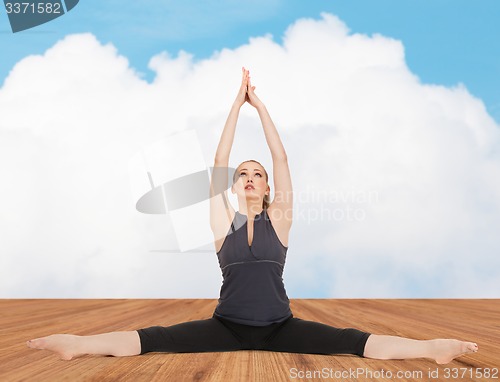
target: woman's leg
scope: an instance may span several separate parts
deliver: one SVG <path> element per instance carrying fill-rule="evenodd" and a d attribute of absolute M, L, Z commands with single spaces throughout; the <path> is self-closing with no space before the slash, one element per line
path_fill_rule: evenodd
<path fill-rule="evenodd" d="M 202 352 L 239 350 L 247 346 L 241 343 L 237 335 L 220 321 L 214 318 L 209 319 L 190 321 L 166 327 L 157 326 L 141 329 L 136 331 L 114 332 L 88 336 L 81 336 L 66 334 L 58 334 L 32 340 L 27 342 L 28 347 L 49 350 L 58 354 L 61 359 L 69 360 L 85 354 L 121 356 L 129 356 L 142 354 L 150 352 Z"/>
<path fill-rule="evenodd" d="M 124 331 L 122 332 L 113 332 L 95 335 L 86 336 L 82 336 L 66 334 L 57 334 L 31 340 L 27 342 L 28 347 L 53 351 L 59 355 L 61 359 L 68 360 L 86 354 L 124 356 L 138 355 L 141 351 L 141 345 L 139 336 L 137 331 Z"/>
<path fill-rule="evenodd" d="M 189 321 L 166 327 L 159 326 L 155 326 L 138 330 L 141 346 L 141 354 L 152 352 L 171 352 L 175 353 L 198 352 L 218 352 L 240 350 L 246 346 L 240 340 L 238 334 L 229 328 L 219 320 L 213 317 L 209 319 Z"/>
<path fill-rule="evenodd" d="M 305 320 L 293 317 L 287 320 L 265 339 L 262 350 L 278 351 L 282 352 L 312 354 L 352 354 L 363 356 L 365 344 L 371 334 L 352 328 L 347 328 L 341 329 L 318 322 Z"/>
<path fill-rule="evenodd" d="M 291 318 L 280 327 L 273 336 L 266 341 L 265 350 L 314 354 L 354 354 L 368 358 L 381 359 L 431 358 L 440 364 L 451 362 L 454 358 L 464 354 L 478 351 L 478 344 L 450 339 L 416 340 L 393 336 L 371 334 L 351 328 L 341 329 L 320 323 L 296 318 Z"/>
<path fill-rule="evenodd" d="M 450 362 L 457 357 L 468 353 L 477 352 L 478 348 L 477 344 L 453 339 L 414 340 L 395 336 L 383 335 L 372 335 L 368 339 L 365 346 L 364 357 L 378 359 L 399 359 L 422 358 L 429 358 L 435 360 L 438 364 L 442 364 Z"/>

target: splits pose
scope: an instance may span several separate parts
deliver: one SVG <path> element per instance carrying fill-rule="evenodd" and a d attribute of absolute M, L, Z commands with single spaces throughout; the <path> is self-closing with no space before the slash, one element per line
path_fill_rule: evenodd
<path fill-rule="evenodd" d="M 292 185 L 286 153 L 276 129 L 265 106 L 256 95 L 247 70 L 243 67 L 241 85 L 226 122 L 215 156 L 214 171 L 211 182 L 210 223 L 214 236 L 215 247 L 223 277 L 219 302 L 211 318 L 186 322 L 166 327 L 156 326 L 131 331 L 115 332 L 86 336 L 58 334 L 28 341 L 27 345 L 32 348 L 50 350 L 67 360 L 86 354 L 121 356 L 131 356 L 154 352 L 217 352 L 243 350 L 259 350 L 313 354 L 351 354 L 374 359 L 396 359 L 429 358 L 440 364 L 446 363 L 463 354 L 479 350 L 475 343 L 449 339 L 415 340 L 394 336 L 372 334 L 353 328 L 339 328 L 294 317 L 291 311 L 282 278 L 292 220 Z M 228 164 L 240 108 L 247 102 L 257 110 L 272 157 L 274 177 L 275 197 L 271 203 L 269 196 L 268 174 L 259 162 L 252 160 L 241 163 L 234 173 L 231 192 L 237 195 L 239 208 L 236 212 L 227 199 Z"/>

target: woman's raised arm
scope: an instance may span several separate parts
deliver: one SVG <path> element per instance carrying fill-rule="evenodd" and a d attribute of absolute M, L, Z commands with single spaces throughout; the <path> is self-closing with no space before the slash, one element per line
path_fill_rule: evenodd
<path fill-rule="evenodd" d="M 229 162 L 229 158 L 234 139 L 235 131 L 240 109 L 242 105 L 246 102 L 247 94 L 248 70 L 242 67 L 242 81 L 236 98 L 232 106 L 223 129 L 219 144 L 216 151 L 210 186 L 210 225 L 214 235 L 216 250 L 220 249 L 224 240 L 226 234 L 235 214 L 234 209 L 230 204 L 227 195 Z"/>
<path fill-rule="evenodd" d="M 274 215 L 273 223 L 279 223 L 285 226 L 290 227 L 292 223 L 293 194 L 293 190 L 286 152 L 276 128 L 263 102 L 259 99 L 255 93 L 255 86 L 251 85 L 250 77 L 248 77 L 247 102 L 257 109 L 264 131 L 265 137 L 272 156 L 273 164 L 275 195 L 273 201 L 268 209 L 271 214 L 275 209 L 280 211 Z"/>
<path fill-rule="evenodd" d="M 226 166 L 227 168 L 230 153 L 234 139 L 235 131 L 240 109 L 242 105 L 246 102 L 247 84 L 249 72 L 244 68 L 242 68 L 242 80 L 239 91 L 227 118 L 214 159 L 216 165 Z"/>

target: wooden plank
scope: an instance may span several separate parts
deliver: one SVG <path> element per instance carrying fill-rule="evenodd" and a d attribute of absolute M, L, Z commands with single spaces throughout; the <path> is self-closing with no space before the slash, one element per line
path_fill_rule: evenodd
<path fill-rule="evenodd" d="M 0 381 L 79 381 L 161 381 L 172 380 L 225 381 L 246 381 L 335 380 L 335 378 L 319 378 L 344 374 L 348 378 L 336 378 L 348 381 L 414 381 L 418 380 L 479 381 L 492 381 L 500 379 L 499 374 L 495 380 L 492 376 L 475 377 L 479 368 L 500 368 L 500 300 L 382 299 L 308 299 L 292 300 L 291 305 L 294 316 L 339 327 L 353 327 L 377 334 L 398 335 L 417 339 L 454 338 L 478 342 L 479 353 L 463 356 L 446 365 L 438 365 L 430 360 L 375 360 L 347 355 L 313 355 L 256 351 L 180 354 L 165 354 L 155 353 L 133 357 L 86 356 L 70 361 L 61 361 L 50 352 L 30 349 L 25 344 L 26 340 L 54 333 L 95 334 L 112 331 L 133 330 L 154 325 L 167 326 L 181 322 L 211 317 L 217 301 L 212 299 L 118 300 L 66 300 L 15 299 L 0 301 Z M 446 369 L 459 372 L 457 378 L 445 378 Z M 439 379 L 429 376 L 430 372 L 439 373 Z"/>

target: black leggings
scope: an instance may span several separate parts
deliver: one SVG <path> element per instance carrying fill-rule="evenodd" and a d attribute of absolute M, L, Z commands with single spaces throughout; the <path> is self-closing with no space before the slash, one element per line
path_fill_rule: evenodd
<path fill-rule="evenodd" d="M 137 330 L 141 344 L 141 354 L 152 352 L 172 352 L 179 353 L 202 352 L 220 352 L 242 350 L 263 350 L 281 352 L 313 354 L 354 354 L 363 357 L 365 345 L 370 334 L 353 328 L 340 329 L 320 323 L 292 317 L 281 323 L 276 323 L 265 326 L 250 326 L 232 322 L 215 316 L 209 319 L 185 322 L 167 327 L 155 326 Z"/>

